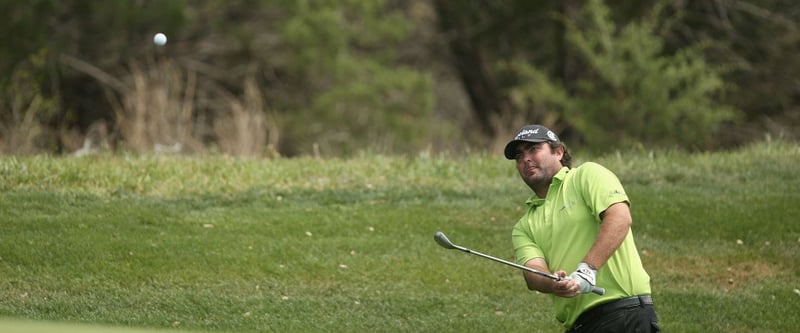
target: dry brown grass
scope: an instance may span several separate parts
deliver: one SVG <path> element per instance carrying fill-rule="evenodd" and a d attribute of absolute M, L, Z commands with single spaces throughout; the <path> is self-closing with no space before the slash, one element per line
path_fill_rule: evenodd
<path fill-rule="evenodd" d="M 163 60 L 152 66 L 146 67 L 135 61 L 129 62 L 129 76 L 123 80 L 125 87 L 118 99 L 109 94 L 116 119 L 116 127 L 124 141 L 124 148 L 139 152 L 158 151 L 164 147 L 170 147 L 176 152 L 181 152 L 187 149 L 192 152 L 201 152 L 205 149 L 194 133 L 195 126 L 193 119 L 195 109 L 196 73 L 189 71 L 184 72 L 171 61 Z"/>
<path fill-rule="evenodd" d="M 218 115 L 214 122 L 213 128 L 221 151 L 226 154 L 237 156 L 262 157 L 266 155 L 273 157 L 278 155 L 276 148 L 279 139 L 277 126 L 275 125 L 274 118 L 264 111 L 265 110 L 263 97 L 254 78 L 250 77 L 244 83 L 244 94 L 240 99 L 232 96 L 227 97 L 228 110 Z"/>
<path fill-rule="evenodd" d="M 78 153 L 94 150 L 95 142 L 107 142 L 109 137 L 118 138 L 117 147 L 135 152 L 178 153 L 206 153 L 216 146 L 220 153 L 237 156 L 261 157 L 265 156 L 277 156 L 278 127 L 266 109 L 263 95 L 255 79 L 251 76 L 243 80 L 243 95 L 236 96 L 200 73 L 197 66 L 183 66 L 178 62 L 161 56 L 156 59 L 135 60 L 128 62 L 127 71 L 121 78 L 114 77 L 91 65 L 69 56 L 62 56 L 62 62 L 97 79 L 105 88 L 106 96 L 113 110 L 115 121 L 112 128 L 102 132 L 101 138 L 97 139 L 97 131 L 88 130 Z M 76 141 L 74 133 L 66 133 L 61 137 L 73 143 Z"/>
<path fill-rule="evenodd" d="M 0 122 L 0 152 L 4 153 L 27 154 L 37 153 L 39 150 L 36 146 L 35 142 L 45 131 L 45 127 L 38 121 L 36 116 L 41 107 L 43 97 L 39 96 L 31 96 L 29 100 L 24 96 L 20 96 L 20 99 L 25 99 L 25 103 L 12 103 L 11 109 L 6 111 L 9 115 L 9 122 Z"/>
<path fill-rule="evenodd" d="M 42 93 L 33 75 L 37 66 L 36 56 L 19 64 L 10 74 L 10 84 L 0 92 L 0 144 L 0 153 L 27 154 L 33 154 L 41 152 L 42 148 L 52 144 L 52 134 L 44 123 L 55 113 L 56 104 Z"/>

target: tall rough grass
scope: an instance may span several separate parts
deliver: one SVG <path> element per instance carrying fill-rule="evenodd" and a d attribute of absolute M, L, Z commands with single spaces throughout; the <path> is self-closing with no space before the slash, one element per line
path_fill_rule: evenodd
<path fill-rule="evenodd" d="M 57 107 L 56 102 L 43 93 L 34 76 L 44 65 L 46 54 L 41 52 L 32 55 L 13 69 L 9 75 L 8 85 L 0 86 L 0 153 L 12 153 L 25 155 L 38 153 L 42 148 L 53 148 L 57 131 L 48 127 L 46 124 L 51 121 Z"/>
<path fill-rule="evenodd" d="M 96 79 L 103 88 L 104 95 L 96 98 L 107 98 L 112 109 L 113 123 L 98 120 L 82 133 L 52 126 L 49 116 L 55 109 L 54 100 L 46 98 L 29 76 L 32 72 L 28 67 L 37 65 L 35 61 L 21 65 L 13 74 L 12 86 L 2 91 L 0 100 L 10 102 L 0 106 L 0 154 L 30 154 L 53 151 L 56 139 L 60 139 L 66 153 L 77 155 L 94 154 L 105 151 L 120 151 L 142 153 L 183 153 L 202 154 L 214 152 L 235 156 L 263 157 L 277 155 L 276 150 L 280 136 L 275 118 L 266 105 L 259 86 L 251 76 L 244 84 L 245 90 L 240 94 L 233 93 L 216 83 L 207 66 L 195 64 L 190 65 L 157 52 L 141 59 L 128 62 L 127 72 L 115 76 L 77 58 L 64 55 L 60 57 L 61 63 Z"/>

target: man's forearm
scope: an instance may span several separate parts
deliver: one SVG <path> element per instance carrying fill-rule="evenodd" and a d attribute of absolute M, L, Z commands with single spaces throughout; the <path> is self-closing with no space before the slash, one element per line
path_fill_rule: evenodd
<path fill-rule="evenodd" d="M 526 283 L 529 290 L 535 290 L 544 293 L 553 293 L 553 286 L 554 284 L 552 279 L 547 278 L 528 272 L 523 272 Z"/>
<path fill-rule="evenodd" d="M 523 272 L 528 289 L 567 298 L 574 297 L 580 294 L 580 285 L 572 279 L 568 278 L 562 279 L 558 281 L 527 272 Z M 526 263 L 526 266 L 533 268 L 540 271 L 549 272 L 544 261 L 545 260 L 535 259 Z M 551 273 L 560 277 L 567 277 L 567 273 L 562 270 Z"/>
<path fill-rule="evenodd" d="M 523 275 L 529 290 L 534 290 L 545 293 L 552 293 L 553 289 L 553 280 L 530 272 L 523 272 Z M 548 268 L 545 261 L 540 258 L 534 258 L 525 263 L 526 266 L 541 272 L 551 273 Z"/>

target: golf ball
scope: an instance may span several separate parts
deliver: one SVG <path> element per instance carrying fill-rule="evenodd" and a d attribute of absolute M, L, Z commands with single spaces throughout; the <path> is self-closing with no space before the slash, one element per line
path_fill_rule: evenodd
<path fill-rule="evenodd" d="M 166 44 L 167 42 L 167 38 L 165 34 L 161 33 L 158 33 L 154 35 L 153 40 L 156 45 L 162 46 Z"/>

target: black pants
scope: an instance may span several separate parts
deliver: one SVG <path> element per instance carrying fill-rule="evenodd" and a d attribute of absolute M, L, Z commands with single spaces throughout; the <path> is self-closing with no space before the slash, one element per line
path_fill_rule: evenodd
<path fill-rule="evenodd" d="M 661 332 L 657 322 L 657 318 L 652 300 L 649 295 L 643 295 L 626 298 L 603 304 L 588 310 L 579 316 L 572 328 L 566 331 L 569 333 L 625 333 L 630 332 L 653 333 L 657 333 Z"/>

